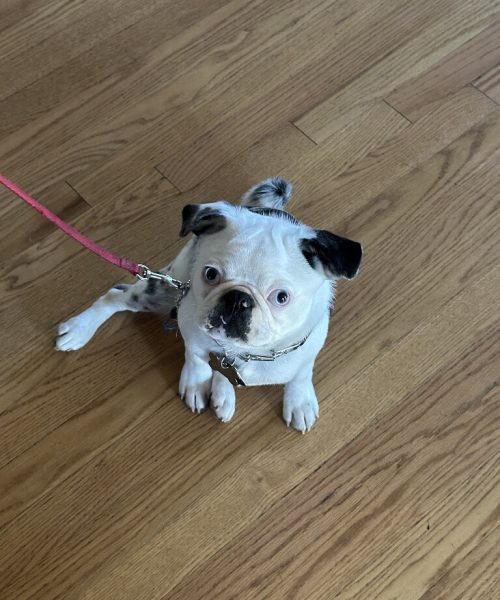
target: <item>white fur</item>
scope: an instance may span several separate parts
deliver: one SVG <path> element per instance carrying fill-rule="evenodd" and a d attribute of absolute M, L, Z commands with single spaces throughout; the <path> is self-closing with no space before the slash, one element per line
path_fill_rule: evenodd
<path fill-rule="evenodd" d="M 330 307 L 334 289 L 332 283 L 309 266 L 301 253 L 299 239 L 313 236 L 313 231 L 309 227 L 284 219 L 256 214 L 245 208 L 221 202 L 203 206 L 213 207 L 227 218 L 227 225 L 221 232 L 191 239 L 168 269 L 169 273 L 181 280 L 191 279 L 191 289 L 180 305 L 178 313 L 178 325 L 185 343 L 185 361 L 179 384 L 179 392 L 192 412 L 201 412 L 209 405 L 223 423 L 232 419 L 236 407 L 235 390 L 225 377 L 211 369 L 208 363 L 210 351 L 220 352 L 222 347 L 229 351 L 263 354 L 289 346 L 308 336 L 302 347 L 271 362 L 250 361 L 241 367 L 240 371 L 246 385 L 284 384 L 283 418 L 287 425 L 305 433 L 312 427 L 319 414 L 319 408 L 312 381 L 314 362 L 326 339 Z M 56 348 L 63 351 L 77 350 L 86 344 L 102 324 L 117 311 L 142 309 L 131 300 L 137 295 L 144 299 L 145 282 L 138 282 L 123 289 L 111 289 L 87 309 L 59 326 Z M 251 328 L 246 342 L 226 337 L 223 331 L 205 329 L 206 318 L 226 289 L 247 289 L 257 303 L 252 313 Z M 291 289 L 292 299 L 289 306 L 275 308 L 266 300 L 269 293 L 276 285 Z M 203 281 L 202 274 L 206 264 L 216 266 L 224 272 L 224 282 L 212 288 Z M 173 305 L 172 299 L 160 308 L 167 314 Z"/>

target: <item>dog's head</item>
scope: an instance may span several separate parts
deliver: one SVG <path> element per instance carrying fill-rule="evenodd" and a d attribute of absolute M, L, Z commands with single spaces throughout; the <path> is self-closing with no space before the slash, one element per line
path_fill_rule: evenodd
<path fill-rule="evenodd" d="M 222 202 L 199 205 L 188 205 L 183 209 L 181 235 L 193 234 L 197 237 L 191 276 L 191 292 L 195 298 L 198 313 L 195 317 L 200 327 L 220 343 L 245 348 L 275 348 L 284 339 L 297 339 L 307 334 L 317 312 L 324 311 L 330 297 L 333 282 L 339 278 L 353 279 L 359 269 L 362 253 L 360 244 L 326 231 L 313 229 L 301 223 L 282 209 L 291 196 L 292 186 L 280 177 L 259 183 L 244 195 L 240 206 Z"/>

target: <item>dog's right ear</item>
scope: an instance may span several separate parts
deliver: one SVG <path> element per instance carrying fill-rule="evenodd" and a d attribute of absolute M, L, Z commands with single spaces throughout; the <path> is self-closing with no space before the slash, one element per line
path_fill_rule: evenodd
<path fill-rule="evenodd" d="M 293 190 L 293 185 L 281 177 L 275 177 L 264 180 L 251 188 L 242 196 L 241 205 L 251 208 L 269 208 L 282 210 L 291 197 Z"/>
<path fill-rule="evenodd" d="M 326 278 L 331 280 L 339 278 L 353 279 L 357 274 L 361 263 L 363 252 L 361 244 L 352 240 L 338 236 L 328 231 L 320 230 L 316 230 L 313 237 L 302 239 L 300 245 L 304 257 L 312 268 L 324 274 Z"/>
<path fill-rule="evenodd" d="M 226 227 L 226 217 L 219 211 L 216 208 L 204 205 L 187 205 L 183 208 L 182 215 L 182 226 L 180 232 L 180 236 L 185 237 L 188 233 L 192 233 L 198 236 L 204 234 L 212 234 L 222 230 Z"/>

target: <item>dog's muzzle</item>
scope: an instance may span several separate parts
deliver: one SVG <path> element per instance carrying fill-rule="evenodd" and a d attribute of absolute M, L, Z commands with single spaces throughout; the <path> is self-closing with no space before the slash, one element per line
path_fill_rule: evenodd
<path fill-rule="evenodd" d="M 249 293 L 238 289 L 232 289 L 223 294 L 214 308 L 210 313 L 207 321 L 210 328 L 217 328 L 222 327 L 228 337 L 240 338 L 246 341 L 250 326 L 252 310 L 255 306 L 255 301 Z"/>

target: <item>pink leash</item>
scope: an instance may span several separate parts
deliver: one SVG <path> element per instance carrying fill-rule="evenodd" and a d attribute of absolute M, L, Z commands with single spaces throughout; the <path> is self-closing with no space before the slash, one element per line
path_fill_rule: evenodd
<path fill-rule="evenodd" d="M 35 199 L 30 196 L 9 179 L 0 173 L 0 183 L 38 212 L 45 218 L 83 246 L 104 260 L 120 268 L 141 279 L 159 279 L 169 284 L 178 289 L 184 289 L 187 285 L 175 279 L 168 275 L 154 272 L 144 265 L 132 261 L 126 258 L 122 258 L 108 251 L 82 234 L 72 227 Z"/>

